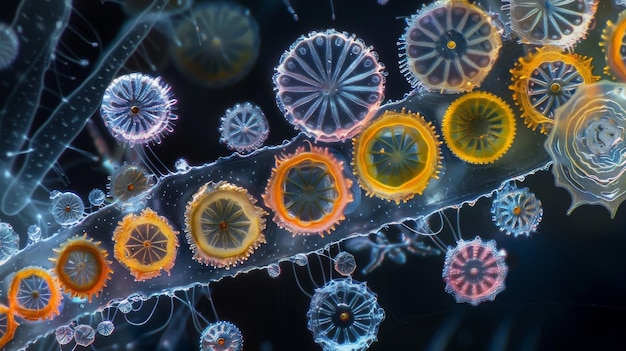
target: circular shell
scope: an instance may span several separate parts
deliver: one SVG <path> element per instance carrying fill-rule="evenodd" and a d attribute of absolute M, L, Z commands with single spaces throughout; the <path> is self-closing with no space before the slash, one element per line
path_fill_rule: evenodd
<path fill-rule="evenodd" d="M 318 234 L 322 236 L 326 233 L 330 233 L 339 222 L 343 220 L 346 206 L 354 200 L 351 191 L 352 181 L 344 175 L 343 162 L 334 157 L 328 148 L 316 147 L 309 144 L 309 151 L 305 151 L 305 147 L 301 146 L 292 154 L 276 157 L 276 163 L 263 195 L 265 205 L 275 212 L 274 220 L 278 225 L 294 234 Z"/>
<path fill-rule="evenodd" d="M 187 240 L 194 254 L 194 259 L 201 263 L 219 268 L 229 268 L 243 262 L 262 244 L 266 242 L 264 234 L 266 213 L 262 208 L 255 206 L 256 200 L 243 188 L 222 181 L 216 184 L 208 183 L 199 188 L 187 205 L 185 215 L 185 230 Z"/>
<path fill-rule="evenodd" d="M 602 33 L 602 37 L 603 41 L 599 43 L 605 55 L 607 66 L 604 70 L 605 74 L 613 75 L 618 80 L 622 82 L 626 82 L 626 55 L 623 54 L 626 50 L 626 11 L 622 11 L 619 15 L 617 21 L 614 23 L 609 20 L 606 27 Z"/>
<path fill-rule="evenodd" d="M 60 284 L 64 291 L 73 297 L 77 297 L 82 299 L 86 298 L 91 302 L 93 294 L 97 296 L 106 286 L 112 272 L 109 266 L 110 262 L 106 259 L 108 254 L 105 250 L 100 248 L 100 242 L 93 242 L 85 233 L 84 237 L 77 237 L 69 240 L 53 251 L 57 254 L 56 258 L 49 259 L 55 263 L 54 271 Z"/>
<path fill-rule="evenodd" d="M 372 117 L 383 99 L 384 81 L 384 65 L 378 61 L 378 55 L 361 40 L 347 34 L 330 29 L 324 32 L 311 32 L 308 36 L 299 38 L 282 56 L 273 79 L 277 96 L 277 104 L 287 120 L 293 125 L 318 141 L 327 142 L 343 141 L 356 135 Z"/>
<path fill-rule="evenodd" d="M 7 343 L 13 339 L 16 328 L 20 325 L 14 320 L 13 312 L 10 309 L 10 308 L 0 303 L 0 348 L 4 347 Z"/>
<path fill-rule="evenodd" d="M 359 181 L 360 186 L 365 190 L 368 196 L 374 196 L 397 203 L 411 199 L 416 194 L 421 194 L 432 178 L 437 178 L 441 165 L 441 157 L 440 142 L 431 123 L 425 121 L 421 114 L 408 112 L 403 109 L 401 112 L 387 111 L 379 118 L 366 127 L 353 141 L 353 170 Z"/>
<path fill-rule="evenodd" d="M 522 115 L 528 128 L 534 130 L 541 124 L 541 132 L 545 134 L 549 132 L 554 120 L 554 111 L 570 99 L 580 85 L 594 82 L 601 78 L 592 74 L 591 58 L 572 53 L 566 53 L 556 47 L 542 47 L 524 57 L 519 59 L 514 68 L 510 70 L 513 84 L 509 87 L 513 92 L 513 97 L 516 103 L 522 110 Z"/>
<path fill-rule="evenodd" d="M 18 271 L 13 277 L 9 288 L 8 297 L 9 305 L 12 311 L 19 317 L 32 321 L 52 319 L 59 314 L 59 308 L 61 304 L 62 296 L 58 283 L 54 277 L 46 270 L 40 267 L 27 267 Z"/>
<path fill-rule="evenodd" d="M 466 92 L 478 87 L 489 73 L 497 58 L 502 44 L 498 30 L 492 23 L 490 16 L 478 7 L 465 0 L 453 0 L 449 1 L 436 1 L 424 8 L 407 20 L 407 27 L 399 42 L 399 47 L 401 59 L 400 64 L 401 71 L 413 87 L 420 85 L 430 90 L 445 93 L 453 93 Z"/>
<path fill-rule="evenodd" d="M 114 256 L 120 263 L 130 270 L 136 281 L 144 281 L 161 275 L 161 269 L 168 273 L 174 265 L 179 244 L 177 236 L 179 232 L 174 230 L 166 219 L 147 207 L 139 215 L 131 214 L 127 215 L 119 223 L 113 234 L 114 248 Z"/>
<path fill-rule="evenodd" d="M 511 28 L 519 37 L 521 42 L 525 44 L 544 45 L 553 45 L 565 49 L 572 49 L 576 43 L 586 37 L 588 31 L 593 25 L 593 20 L 597 8 L 598 0 L 568 0 L 564 1 L 544 0 L 504 0 L 503 9 L 509 10 L 510 24 Z"/>
<path fill-rule="evenodd" d="M 516 130 L 515 117 L 512 110 L 508 104 L 500 98 L 487 92 L 473 92 L 456 99 L 449 107 L 444 115 L 442 122 L 442 133 L 447 146 L 456 156 L 466 162 L 474 164 L 484 164 L 494 162 L 506 153 L 514 141 Z"/>
<path fill-rule="evenodd" d="M 132 206 L 136 201 L 140 195 L 145 194 L 148 189 L 152 186 L 152 176 L 145 170 L 141 167 L 135 164 L 125 164 L 117 169 L 112 177 L 108 186 L 110 190 L 110 196 L 121 206 Z"/>
<path fill-rule="evenodd" d="M 216 322 L 209 324 L 201 334 L 199 345 L 200 351 L 241 351 L 243 348 L 243 342 L 244 342 L 242 334 L 240 330 L 235 324 L 225 321 L 216 321 Z"/>

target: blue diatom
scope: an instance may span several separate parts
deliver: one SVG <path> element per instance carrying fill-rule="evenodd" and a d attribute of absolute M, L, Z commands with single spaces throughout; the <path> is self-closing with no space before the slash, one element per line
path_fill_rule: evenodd
<path fill-rule="evenodd" d="M 259 106 L 247 102 L 243 104 L 237 104 L 233 107 L 227 110 L 225 114 L 221 119 L 220 131 L 221 135 L 220 141 L 224 143 L 231 149 L 243 153 L 253 151 L 262 145 L 269 133 L 269 126 L 264 114 Z"/>
<path fill-rule="evenodd" d="M 10 224 L 4 222 L 0 222 L 0 264 L 4 263 L 7 260 L 19 250 L 19 236 Z"/>
<path fill-rule="evenodd" d="M 277 95 L 276 99 L 279 108 L 290 123 L 318 141 L 329 142 L 343 141 L 356 135 L 373 117 L 383 98 L 384 80 L 384 65 L 378 62 L 378 55 L 360 39 L 334 30 L 328 30 L 320 33 L 313 32 L 299 38 L 281 57 L 273 79 Z"/>
<path fill-rule="evenodd" d="M 200 351 L 241 351 L 243 348 L 243 338 L 240 330 L 235 324 L 225 321 L 218 321 L 211 324 L 205 328 L 200 337 Z"/>
<path fill-rule="evenodd" d="M 177 115 L 173 114 L 172 110 L 177 101 L 173 97 L 170 87 L 162 81 L 160 77 L 155 78 L 139 73 L 127 74 L 114 79 L 105 91 L 101 106 L 100 113 L 105 125 L 117 140 L 132 147 L 136 144 L 160 144 L 163 136 L 173 132 L 173 121 L 177 119 Z"/>
<path fill-rule="evenodd" d="M 59 224 L 63 226 L 69 226 L 78 223 L 83 217 L 85 208 L 83 202 L 79 196 L 71 192 L 57 193 L 59 192 L 54 192 L 51 196 L 52 203 L 51 210 L 54 220 Z"/>
<path fill-rule="evenodd" d="M 493 222 L 498 226 L 500 230 L 508 235 L 519 236 L 523 235 L 527 236 L 534 232 L 541 221 L 543 216 L 543 208 L 540 200 L 536 198 L 535 194 L 530 192 L 529 188 L 517 188 L 512 182 L 507 184 L 500 190 L 498 190 L 492 204 L 491 210 Z"/>
<path fill-rule="evenodd" d="M 312 333 L 315 341 L 326 351 L 343 350 L 366 350 L 377 338 L 378 328 L 385 316 L 385 312 L 378 304 L 376 295 L 363 283 L 359 283 L 348 278 L 332 280 L 316 290 L 311 300 L 309 311 L 307 312 L 308 326 Z"/>

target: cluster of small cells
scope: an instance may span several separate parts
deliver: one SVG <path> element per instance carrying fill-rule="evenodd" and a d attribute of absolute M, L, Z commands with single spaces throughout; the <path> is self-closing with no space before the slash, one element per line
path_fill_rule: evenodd
<path fill-rule="evenodd" d="M 506 252 L 497 248 L 495 240 L 464 240 L 457 231 L 451 246 L 438 236 L 448 221 L 442 212 L 445 207 L 461 206 L 467 199 L 448 205 L 428 203 L 434 198 L 444 198 L 455 185 L 450 175 L 506 168 L 524 152 L 541 160 L 523 171 L 532 172 L 551 161 L 556 183 L 572 195 L 571 211 L 584 203 L 604 206 L 614 215 L 626 195 L 623 173 L 626 168 L 626 85 L 619 83 L 626 81 L 626 11 L 604 25 L 595 19 L 599 0 L 554 1 L 506 0 L 500 8 L 508 20 L 469 0 L 436 0 L 406 18 L 405 33 L 398 33 L 399 68 L 412 89 L 404 100 L 383 105 L 386 69 L 375 50 L 355 35 L 331 28 L 300 35 L 280 57 L 272 77 L 278 111 L 302 134 L 292 142 L 273 148 L 261 148 L 270 130 L 264 112 L 253 102 L 242 101 L 224 112 L 219 129 L 223 143 L 240 155 L 217 163 L 226 167 L 243 158 L 264 159 L 250 178 L 262 178 L 263 189 L 253 189 L 239 177 L 205 179 L 183 159 L 176 164 L 176 174 L 160 175 L 149 162 L 129 162 L 117 166 L 104 191 L 96 188 L 88 194 L 89 209 L 76 193 L 55 191 L 50 194 L 50 212 L 57 225 L 74 234 L 48 251 L 48 265 L 20 266 L 3 278 L 9 287 L 0 297 L 0 347 L 18 348 L 29 339 L 13 340 L 16 330 L 34 328 L 48 320 L 59 345 L 91 346 L 97 334 L 110 337 L 115 329 L 111 320 L 104 320 L 95 327 L 85 324 L 54 324 L 64 302 L 68 310 L 75 300 L 108 303 L 117 293 L 110 288 L 123 277 L 134 283 L 150 282 L 153 290 L 165 285 L 159 277 L 171 274 L 185 254 L 209 272 L 239 272 L 261 251 L 273 246 L 305 248 L 304 244 L 278 245 L 304 239 L 331 244 L 352 235 L 344 228 L 359 222 L 350 215 L 360 206 L 400 211 L 413 205 L 436 209 L 404 222 L 372 217 L 377 226 L 346 243 L 347 248 L 370 251 L 370 262 L 360 270 L 367 274 L 388 260 L 404 264 L 407 253 L 422 255 L 445 253 L 442 274 L 445 290 L 458 302 L 476 305 L 493 300 L 504 290 L 507 275 Z M 184 12 L 186 20 L 176 22 L 171 53 L 176 69 L 198 85 L 213 88 L 232 86 L 249 74 L 260 51 L 259 26 L 248 8 L 229 2 L 167 4 L 160 0 L 150 3 L 147 12 L 127 6 L 129 13 L 164 12 L 171 16 Z M 351 277 L 357 266 L 354 256 L 344 250 L 331 259 L 339 278 L 330 279 L 312 293 L 307 319 L 314 341 L 325 350 L 365 350 L 375 341 L 385 313 L 372 289 Z M 115 141 L 141 153 L 173 133 L 178 119 L 176 92 L 162 77 L 133 73 L 109 78 L 96 108 Z M 528 237 L 537 230 L 543 215 L 541 201 L 527 188 L 519 188 L 507 172 L 495 190 L 490 215 L 500 231 L 515 237 Z M 46 174 L 62 150 L 35 151 L 11 183 L 2 197 L 3 212 L 15 212 L 25 205 L 13 201 Z M 232 322 L 217 320 L 202 328 L 199 350 L 242 350 L 244 333 Z M 0 23 L 0 70 L 17 65 L 21 45 L 29 45 L 12 26 Z M 603 27 L 600 46 L 606 62 L 605 77 L 594 74 L 593 58 L 576 52 L 595 23 Z M 135 47 L 156 19 L 147 15 L 111 50 L 109 60 L 114 63 L 130 54 L 123 48 Z M 0 264 L 20 255 L 19 237 L 9 223 L 0 223 Z M 108 210 L 114 231 L 102 237 L 98 226 L 83 225 Z M 86 82 L 86 91 L 93 91 L 111 69 L 100 66 Z M 85 102 L 71 95 L 50 119 L 71 114 L 72 106 Z M 270 277 L 280 276 L 281 266 L 275 260 L 264 263 Z M 26 248 L 37 247 L 41 232 L 33 225 Z M 396 240 L 379 228 L 392 221 L 400 233 Z M 307 255 L 289 250 L 295 265 L 307 265 Z M 544 148 L 527 150 L 527 138 L 541 138 Z M 131 307 L 126 299 L 114 306 L 126 314 Z M 183 210 L 168 212 L 173 197 Z M 438 109 L 427 109 L 428 99 L 438 99 Z M 288 0 L 283 0 L 295 19 L 299 18 Z M 442 228 L 432 229 L 438 217 Z M 167 193 L 178 186 L 183 192 Z M 277 239 L 279 230 L 289 234 Z"/>

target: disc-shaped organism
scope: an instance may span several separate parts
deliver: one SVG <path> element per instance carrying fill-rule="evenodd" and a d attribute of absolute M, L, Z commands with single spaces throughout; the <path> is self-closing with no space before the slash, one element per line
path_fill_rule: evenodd
<path fill-rule="evenodd" d="M 378 55 L 361 40 L 347 34 L 330 29 L 324 32 L 312 32 L 299 38 L 282 56 L 273 78 L 278 106 L 290 123 L 318 141 L 329 142 L 343 141 L 354 136 L 372 117 L 383 99 L 384 81 L 384 65 L 378 61 Z"/>
<path fill-rule="evenodd" d="M 438 0 L 420 10 L 407 21 L 407 28 L 398 42 L 401 60 L 400 68 L 412 87 L 422 86 L 429 90 L 445 93 L 467 92 L 479 86 L 491 70 L 499 54 L 501 43 L 500 33 L 492 23 L 490 16 L 476 5 L 471 4 L 466 0 Z"/>
<path fill-rule="evenodd" d="M 420 114 L 407 112 L 404 108 L 401 112 L 387 111 L 363 130 L 353 141 L 353 170 L 359 181 L 360 186 L 365 190 L 368 196 L 374 196 L 397 203 L 411 199 L 416 194 L 422 194 L 432 178 L 436 179 L 441 166 L 441 157 L 440 142 L 431 123 L 426 122 Z"/>
<path fill-rule="evenodd" d="M 247 102 L 242 104 L 237 104 L 231 108 L 226 110 L 226 113 L 221 118 L 221 124 L 219 129 L 221 134 L 220 141 L 224 143 L 231 149 L 241 153 L 253 151 L 260 147 L 268 137 L 269 131 L 269 127 L 268 122 L 263 112 L 259 106 Z"/>
<path fill-rule="evenodd" d="M 16 329 L 19 325 L 14 319 L 13 313 L 7 305 L 0 304 L 0 348 L 4 347 L 5 345 L 13 339 L 14 335 Z"/>
<path fill-rule="evenodd" d="M 591 83 L 601 78 L 592 74 L 591 58 L 572 53 L 563 52 L 560 48 L 551 46 L 540 48 L 519 59 L 514 68 L 510 70 L 513 84 L 509 87 L 513 92 L 513 98 L 522 110 L 522 116 L 525 120 L 526 125 L 534 131 L 540 125 L 542 133 L 547 134 L 553 122 L 555 110 L 569 100 L 580 85 Z"/>
<path fill-rule="evenodd" d="M 195 260 L 206 265 L 227 269 L 244 261 L 262 244 L 266 242 L 264 234 L 266 212 L 254 204 L 258 201 L 248 193 L 246 189 L 237 186 L 226 182 L 208 183 L 199 188 L 187 205 L 185 215 L 185 230 L 187 240 L 193 252 Z"/>
<path fill-rule="evenodd" d="M 55 221 L 62 226 L 70 226 L 76 224 L 83 218 L 85 211 L 84 203 L 79 196 L 71 192 L 66 192 L 62 193 L 58 192 L 54 192 L 51 196 L 52 205 L 50 210 Z"/>
<path fill-rule="evenodd" d="M 67 241 L 54 251 L 58 255 L 50 260 L 55 263 L 54 271 L 60 284 L 64 291 L 72 296 L 91 301 L 93 295 L 97 296 L 106 286 L 112 272 L 109 266 L 112 263 L 107 260 L 108 252 L 100 247 L 100 242 L 95 242 L 85 234 L 83 237 L 76 237 Z"/>
<path fill-rule="evenodd" d="M 589 30 L 593 25 L 593 21 L 597 8 L 598 0 L 503 0 L 503 9 L 509 12 L 511 29 L 518 35 L 522 43 L 538 45 L 553 45 L 565 49 L 571 49 L 581 40 L 585 38 Z"/>
<path fill-rule="evenodd" d="M 581 85 L 569 101 L 556 111 L 553 128 L 544 145 L 553 162 L 552 169 L 556 185 L 565 188 L 573 198 L 568 214 L 581 204 L 596 204 L 605 206 L 614 218 L 620 204 L 626 199 L 626 137 L 626 89 L 623 84 L 604 81 L 598 83 Z"/>
<path fill-rule="evenodd" d="M 498 96 L 485 92 L 472 92 L 457 99 L 451 104 L 444 115 L 442 122 L 442 132 L 446 145 L 459 158 L 466 162 L 474 164 L 481 164 L 492 163 L 504 155 L 513 143 L 516 132 L 516 125 L 515 116 L 509 105 Z"/>
<path fill-rule="evenodd" d="M 259 30 L 258 25 L 248 9 L 233 2 L 218 2 L 198 3 L 185 18 L 175 29 L 175 39 L 171 48 L 172 56 L 179 70 L 194 82 L 212 88 L 218 88 L 232 85 L 238 82 L 248 74 L 254 65 L 259 54 L 260 44 Z"/>
<path fill-rule="evenodd" d="M 491 207 L 492 219 L 495 224 L 499 227 L 500 231 L 504 232 L 508 235 L 519 236 L 528 236 L 535 231 L 542 219 L 543 213 L 543 208 L 540 200 L 527 188 L 517 188 L 512 181 L 506 184 L 502 189 L 497 191 Z"/>
<path fill-rule="evenodd" d="M 331 232 L 338 223 L 344 219 L 346 206 L 354 200 L 351 190 L 352 182 L 344 173 L 344 163 L 338 159 L 326 148 L 309 145 L 309 152 L 304 147 L 300 147 L 292 154 L 276 157 L 276 162 L 264 193 L 263 198 L 266 206 L 274 211 L 274 220 L 280 227 L 290 231 L 293 235 L 302 234 L 316 234 L 323 235 Z"/>
<path fill-rule="evenodd" d="M 171 87 L 162 81 L 160 76 L 156 78 L 140 73 L 132 73 L 115 78 L 107 88 L 102 99 L 100 113 L 105 125 L 115 139 L 132 147 L 136 144 L 160 144 L 163 137 L 173 131 L 173 121 L 179 118 L 172 111 L 177 101 L 171 92 Z"/>
<path fill-rule="evenodd" d="M 110 189 L 109 194 L 118 206 L 123 208 L 128 207 L 135 207 L 137 202 L 141 202 L 141 198 L 153 184 L 153 179 L 152 175 L 148 174 L 146 170 L 135 164 L 126 164 L 116 169 L 114 174 L 110 179 L 110 183 L 106 186 Z"/>
<path fill-rule="evenodd" d="M 331 280 L 322 287 L 315 289 L 307 315 L 309 329 L 312 333 L 315 342 L 321 346 L 324 351 L 351 350 L 366 350 L 377 338 L 378 328 L 385 316 L 385 312 L 378 304 L 376 294 L 369 289 L 365 283 L 356 282 L 349 278 Z"/>
<path fill-rule="evenodd" d="M 160 276 L 162 269 L 168 273 L 175 263 L 179 242 L 177 237 L 179 232 L 174 230 L 165 217 L 160 216 L 150 208 L 146 208 L 139 215 L 131 214 L 127 215 L 119 223 L 113 234 L 114 248 L 114 256 L 121 264 L 127 268 L 137 281 L 142 281 Z"/>
<path fill-rule="evenodd" d="M 469 241 L 460 240 L 455 247 L 447 251 L 442 275 L 446 284 L 445 291 L 453 295 L 458 303 L 469 303 L 475 306 L 483 302 L 494 300 L 497 295 L 505 289 L 505 281 L 508 271 L 505 261 L 506 252 L 497 250 L 495 241 L 491 240 L 486 242 L 477 237 L 473 240 Z"/>
<path fill-rule="evenodd" d="M 58 283 L 54 277 L 46 270 L 40 267 L 25 267 L 16 272 L 12 279 L 9 287 L 8 296 L 9 305 L 12 311 L 18 316 L 25 319 L 33 321 L 51 319 L 59 314 L 59 308 L 61 304 L 62 296 Z"/>
<path fill-rule="evenodd" d="M 243 337 L 241 332 L 235 324 L 225 321 L 218 321 L 208 325 L 201 334 L 199 345 L 200 351 L 239 351 L 243 350 Z"/>
<path fill-rule="evenodd" d="M 626 11 L 621 11 L 616 22 L 610 21 L 612 20 L 607 21 L 606 27 L 602 33 L 602 40 L 600 44 L 605 55 L 606 63 L 607 65 L 604 70 L 605 74 L 613 75 L 618 80 L 622 82 L 626 82 L 626 55 L 624 54 L 626 51 Z"/>

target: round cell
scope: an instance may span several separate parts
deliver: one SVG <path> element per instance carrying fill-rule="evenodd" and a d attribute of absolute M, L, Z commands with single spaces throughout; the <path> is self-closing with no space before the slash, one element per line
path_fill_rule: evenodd
<path fill-rule="evenodd" d="M 111 262 L 107 260 L 108 253 L 100 247 L 100 242 L 95 242 L 85 234 L 83 237 L 76 237 L 67 241 L 54 251 L 57 257 L 49 259 L 54 263 L 54 271 L 61 286 L 66 293 L 73 297 L 84 299 L 92 300 L 93 295 L 98 296 L 106 286 L 112 272 L 109 266 Z"/>
<path fill-rule="evenodd" d="M 474 164 L 482 164 L 491 163 L 497 160 L 505 154 L 513 143 L 516 132 L 516 125 L 515 116 L 509 105 L 502 99 L 492 94 L 485 92 L 472 92 L 457 99 L 451 104 L 443 116 L 442 125 L 442 132 L 446 145 L 459 158 L 466 162 Z"/>
<path fill-rule="evenodd" d="M 103 190 L 95 188 L 90 191 L 88 195 L 88 199 L 91 205 L 94 206 L 98 207 L 103 205 L 105 200 L 106 196 Z"/>
<path fill-rule="evenodd" d="M 548 134 L 553 123 L 555 110 L 569 100 L 579 86 L 597 81 L 601 77 L 592 75 L 591 58 L 572 53 L 564 52 L 556 47 L 542 47 L 519 59 L 514 68 L 510 70 L 513 84 L 509 87 L 513 92 L 513 97 L 516 103 L 522 110 L 522 116 L 525 120 L 526 125 L 534 131 L 540 125 L 542 133 Z"/>
<path fill-rule="evenodd" d="M 19 325 L 14 319 L 13 313 L 9 307 L 0 303 L 0 348 L 4 347 L 5 345 L 13 339 L 14 335 L 16 329 Z"/>
<path fill-rule="evenodd" d="M 441 165 L 441 157 L 440 142 L 431 123 L 427 123 L 420 114 L 414 114 L 403 109 L 401 112 L 387 111 L 376 120 L 365 128 L 353 141 L 353 170 L 359 181 L 360 186 L 365 190 L 368 196 L 376 196 L 382 199 L 399 203 L 413 198 L 415 194 L 422 194 L 432 178 L 437 178 Z"/>
<path fill-rule="evenodd" d="M 8 297 L 9 304 L 16 315 L 27 320 L 34 321 L 41 320 L 52 319 L 59 314 L 59 308 L 61 304 L 62 295 L 58 284 L 48 271 L 40 267 L 25 267 L 16 272 L 12 279 L 9 288 Z"/>
<path fill-rule="evenodd" d="M 460 240 L 455 247 L 448 250 L 446 254 L 442 276 L 446 284 L 445 291 L 453 295 L 458 303 L 469 303 L 475 306 L 486 301 L 493 301 L 497 295 L 505 289 L 505 281 L 508 271 L 505 261 L 506 252 L 497 250 L 495 241 L 491 240 L 486 242 L 477 237 L 473 240 L 469 241 Z"/>
<path fill-rule="evenodd" d="M 139 215 L 129 214 L 122 219 L 113 233 L 114 249 L 114 257 L 131 272 L 136 281 L 142 281 L 160 276 L 162 270 L 169 273 L 174 265 L 179 245 L 178 238 L 178 231 L 174 230 L 167 220 L 149 208 L 145 208 Z"/>
<path fill-rule="evenodd" d="M 377 338 L 378 328 L 385 316 L 384 310 L 379 306 L 376 295 L 364 283 L 354 282 L 351 278 L 331 280 L 323 286 L 316 289 L 307 312 L 308 326 L 313 335 L 314 341 L 321 346 L 324 351 L 351 350 L 366 350 Z"/>
<path fill-rule="evenodd" d="M 179 70 L 188 78 L 197 83 L 210 88 L 219 88 L 233 85 L 243 79 L 250 71 L 254 65 L 259 54 L 260 42 L 258 23 L 251 15 L 249 10 L 233 2 L 218 2 L 199 3 L 192 9 L 190 14 L 175 28 L 175 41 L 171 48 L 172 56 Z"/>
<path fill-rule="evenodd" d="M 272 263 L 274 264 L 270 264 L 267 268 L 267 271 L 268 275 L 272 278 L 277 278 L 280 276 L 281 272 L 281 268 L 279 264 L 277 263 Z"/>
<path fill-rule="evenodd" d="M 66 192 L 62 193 L 54 191 L 50 198 L 52 199 L 51 211 L 54 221 L 63 226 L 71 226 L 81 221 L 84 215 L 85 206 L 83 202 L 79 196 L 71 192 Z"/>
<path fill-rule="evenodd" d="M 55 331 L 55 338 L 58 344 L 61 345 L 65 345 L 72 341 L 74 338 L 74 331 L 71 326 L 67 325 L 64 325 L 57 327 Z"/>
<path fill-rule="evenodd" d="M 19 53 L 19 39 L 17 34 L 13 28 L 8 24 L 0 21 L 0 70 L 4 70 L 10 67 L 17 57 Z"/>
<path fill-rule="evenodd" d="M 503 0 L 503 9 L 508 10 L 511 28 L 517 35 L 522 43 L 538 45 L 553 45 L 565 49 L 571 49 L 581 40 L 585 38 L 589 29 L 593 26 L 595 13 L 597 8 L 598 0 Z"/>
<path fill-rule="evenodd" d="M 345 176 L 342 162 L 333 155 L 328 148 L 318 147 L 309 144 L 309 151 L 306 151 L 304 146 L 298 148 L 293 154 L 283 155 L 276 158 L 276 162 L 264 193 L 263 198 L 266 206 L 274 211 L 274 220 L 280 227 L 290 231 L 293 235 L 302 234 L 306 235 L 315 234 L 323 235 L 332 231 L 336 225 L 344 219 L 344 213 L 347 205 L 353 201 L 353 196 L 351 191 L 352 181 Z"/>
<path fill-rule="evenodd" d="M 115 328 L 113 322 L 109 321 L 103 321 L 98 324 L 96 329 L 97 333 L 103 336 L 110 336 L 113 332 Z"/>
<path fill-rule="evenodd" d="M 383 99 L 384 81 L 384 65 L 379 63 L 377 54 L 361 40 L 353 36 L 330 29 L 324 32 L 312 32 L 298 39 L 281 57 L 273 78 L 278 106 L 289 123 L 318 141 L 329 142 L 343 141 L 354 136 L 373 116 Z"/>
<path fill-rule="evenodd" d="M 246 189 L 223 181 L 218 183 L 208 183 L 199 188 L 187 205 L 185 215 L 185 230 L 187 240 L 194 254 L 193 258 L 198 262 L 220 268 L 229 268 L 245 261 L 262 244 L 266 242 L 264 234 L 266 212 L 254 204 L 258 201 L 248 193 Z"/>
<path fill-rule="evenodd" d="M 348 252 L 343 251 L 338 253 L 333 260 L 334 262 L 334 267 L 335 271 L 344 276 L 349 276 L 355 271 L 356 267 L 356 262 L 355 258 L 352 254 Z"/>
<path fill-rule="evenodd" d="M 412 87 L 423 87 L 429 90 L 445 93 L 467 92 L 479 86 L 491 70 L 498 56 L 502 44 L 498 30 L 492 23 L 491 17 L 477 6 L 470 3 L 466 0 L 456 0 L 454 1 L 435 1 L 420 10 L 407 21 L 407 28 L 398 42 L 401 60 L 400 68 Z"/>
<path fill-rule="evenodd" d="M 235 324 L 225 321 L 217 321 L 217 322 L 209 324 L 201 334 L 199 345 L 201 351 L 239 351 L 243 350 L 243 337 L 240 330 Z"/>
<path fill-rule="evenodd" d="M 74 329 L 74 338 L 77 345 L 81 346 L 86 347 L 90 345 L 94 342 L 96 333 L 92 327 L 88 325 L 84 324 L 79 324 Z"/>
<path fill-rule="evenodd" d="M 132 73 L 115 78 L 105 90 L 101 105 L 100 114 L 111 135 L 117 140 L 132 147 L 136 144 L 160 144 L 163 137 L 173 131 L 173 121 L 179 118 L 172 111 L 177 101 L 171 92 L 171 87 L 162 81 L 161 77 L 153 77 L 139 73 Z"/>
<path fill-rule="evenodd" d="M 622 11 L 615 22 L 608 20 L 605 28 L 602 33 L 602 41 L 599 43 L 605 55 L 605 59 L 607 64 L 603 73 L 614 76 L 618 80 L 622 82 L 626 82 L 626 55 L 624 54 L 626 51 L 626 11 Z"/>
<path fill-rule="evenodd" d="M 553 162 L 552 171 L 555 177 L 555 184 L 566 189 L 573 198 L 568 214 L 581 204 L 596 204 L 605 206 L 614 218 L 620 204 L 626 199 L 626 177 L 623 176 L 626 169 L 626 90 L 623 84 L 604 81 L 598 83 L 581 85 L 576 92 L 555 114 L 554 125 L 544 145 Z"/>
<path fill-rule="evenodd" d="M 269 127 L 268 122 L 263 112 L 259 106 L 247 102 L 243 104 L 237 104 L 226 111 L 225 115 L 221 117 L 221 125 L 219 129 L 221 134 L 220 141 L 225 144 L 231 149 L 241 153 L 253 151 L 260 147 L 266 140 L 269 133 Z"/>
<path fill-rule="evenodd" d="M 135 164 L 126 164 L 116 169 L 114 174 L 110 177 L 110 182 L 107 186 L 110 191 L 110 195 L 118 206 L 123 207 L 128 207 L 132 208 L 136 206 L 140 199 L 153 184 L 153 177 L 145 170 L 141 167 Z"/>
<path fill-rule="evenodd" d="M 10 224 L 5 222 L 0 222 L 0 265 L 7 261 L 10 257 L 19 251 L 19 236 Z"/>
<path fill-rule="evenodd" d="M 509 183 L 500 190 L 498 190 L 491 207 L 492 219 L 495 224 L 499 227 L 500 231 L 504 232 L 508 235 L 519 236 L 529 236 L 532 232 L 536 231 L 537 227 L 542 220 L 543 212 L 541 201 L 536 198 L 535 194 L 531 192 L 528 188 L 517 188 L 513 183 Z"/>

